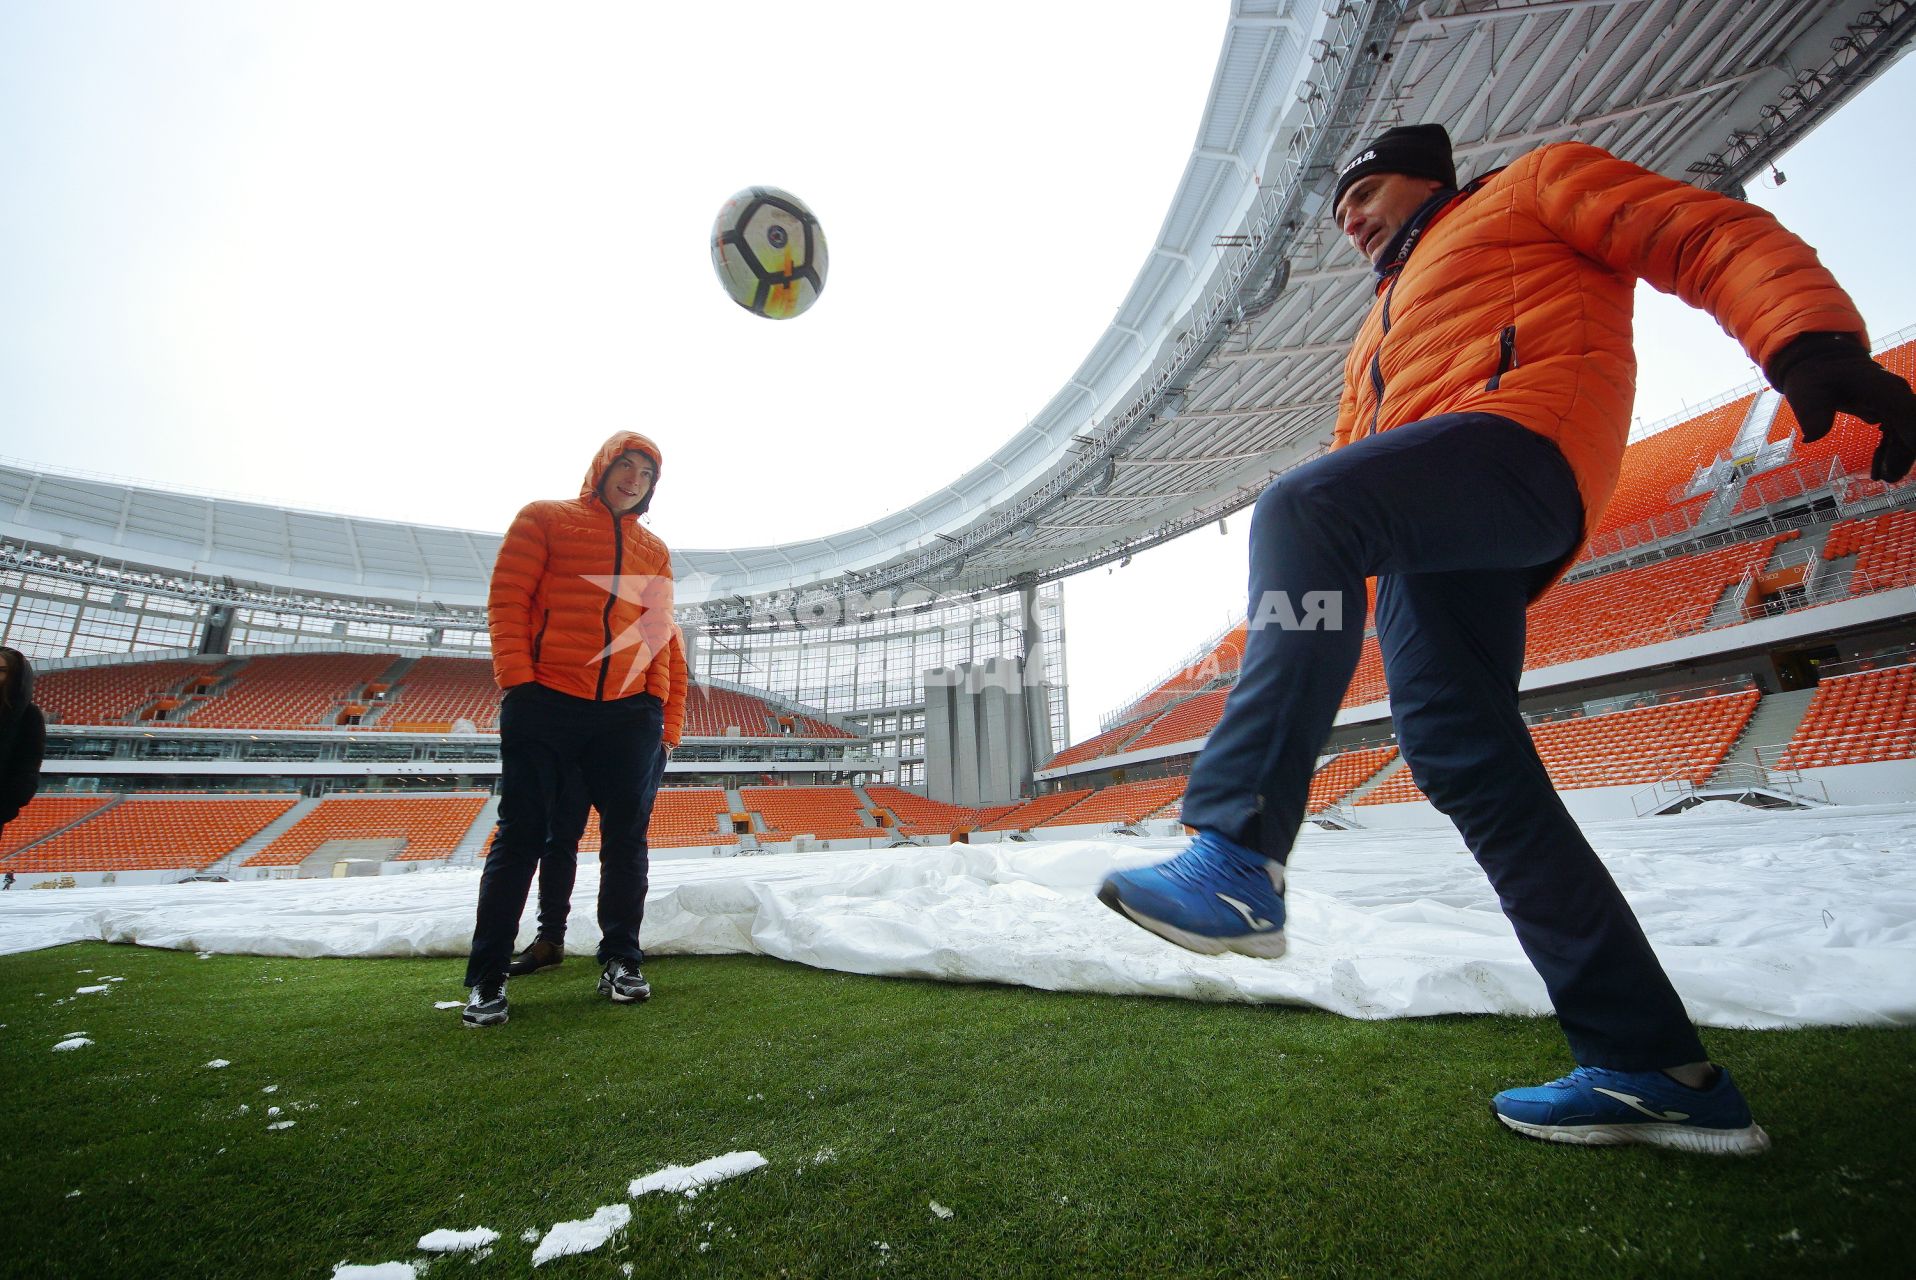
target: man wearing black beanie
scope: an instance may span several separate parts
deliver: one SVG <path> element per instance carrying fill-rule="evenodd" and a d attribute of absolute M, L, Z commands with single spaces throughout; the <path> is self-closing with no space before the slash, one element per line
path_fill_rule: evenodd
<path fill-rule="evenodd" d="M 1587 1145 L 1642 1143 L 1713 1154 L 1756 1155 L 1770 1145 L 1728 1072 L 1714 1066 L 1630 908 L 1555 792 L 1518 709 L 1527 608 L 1573 561 L 1615 490 L 1635 394 L 1630 312 L 1637 278 L 1706 310 L 1737 338 L 1795 410 L 1807 442 L 1826 434 L 1839 410 L 1881 426 L 1871 476 L 1893 484 L 1916 462 L 1916 391 L 1869 358 L 1862 317 L 1809 247 L 1757 207 L 1663 177 L 1581 143 L 1552 143 L 1459 187 L 1447 131 L 1435 123 L 1391 128 L 1358 150 L 1338 171 L 1329 208 L 1350 244 L 1373 265 L 1375 300 L 1347 359 L 1332 453 L 1285 473 L 1258 499 L 1252 524 L 1249 627 L 1238 681 L 1188 783 L 1181 820 L 1199 833 L 1176 859 L 1107 877 L 1099 898 L 1133 922 L 1191 951 L 1275 957 L 1284 953 L 1284 865 L 1305 811 L 1311 774 L 1361 654 L 1367 578 L 1377 578 L 1375 620 L 1400 750 L 1416 783 L 1458 827 L 1546 986 L 1578 1066 L 1553 1083 L 1497 1093 L 1491 1107 L 1501 1123 L 1526 1136 Z"/>

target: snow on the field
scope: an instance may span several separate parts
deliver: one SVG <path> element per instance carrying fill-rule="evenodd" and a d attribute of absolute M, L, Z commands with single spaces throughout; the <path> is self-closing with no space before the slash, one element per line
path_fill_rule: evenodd
<path fill-rule="evenodd" d="M 75 994 L 83 995 L 104 993 L 110 990 L 110 985 L 102 983 L 102 984 L 84 986 L 76 988 Z"/>
<path fill-rule="evenodd" d="M 214 1058 L 203 1065 L 209 1069 L 222 1069 L 231 1065 L 230 1061 L 222 1058 Z"/>
<path fill-rule="evenodd" d="M 628 1187 L 628 1195 L 635 1198 L 654 1192 L 689 1192 L 706 1185 L 743 1175 L 763 1167 L 769 1162 L 757 1151 L 738 1151 L 706 1159 L 689 1166 L 669 1165 L 651 1174 L 632 1180 Z"/>
<path fill-rule="evenodd" d="M 1194 955 L 1166 944 L 1106 910 L 1093 895 L 1109 869 L 1168 857 L 1181 840 L 1097 839 L 707 859 L 655 860 L 642 939 L 650 955 L 758 953 L 830 970 L 1067 990 L 1311 1005 L 1363 1019 L 1465 1012 L 1547 1014 L 1548 1002 L 1482 875 L 1451 830 L 1325 832 L 1309 828 L 1300 839 L 1288 875 L 1289 954 L 1277 961 Z M 1587 824 L 1587 832 L 1637 912 L 1695 1019 L 1709 1026 L 1916 1024 L 1916 804 L 1763 813 L 1736 806 L 1702 806 L 1681 817 Z M 470 937 L 479 873 L 464 869 L 382 877 L 87 888 L 0 897 L 0 954 L 94 939 L 196 951 L 284 956 L 464 956 Z M 598 942 L 590 909 L 576 912 L 570 950 L 591 956 Z M 597 886 L 597 864 L 582 865 L 574 901 L 589 904 Z M 534 932 L 530 906 L 519 943 Z"/>
<path fill-rule="evenodd" d="M 462 1008 L 464 1002 L 455 1000 L 453 1001 L 439 1001 L 434 1003 L 435 1010 L 445 1010 Z"/>
<path fill-rule="evenodd" d="M 593 1251 L 601 1247 L 618 1231 L 623 1229 L 631 1219 L 631 1207 L 618 1203 L 601 1207 L 595 1211 L 591 1218 L 557 1223 L 546 1234 L 534 1252 L 532 1262 L 536 1267 L 558 1257 Z"/>
<path fill-rule="evenodd" d="M 331 1274 L 331 1280 L 416 1280 L 417 1272 L 411 1264 L 402 1262 L 392 1262 L 364 1265 L 339 1262 Z"/>
<path fill-rule="evenodd" d="M 474 1251 L 490 1245 L 499 1239 L 499 1232 L 483 1227 L 463 1231 L 448 1229 L 439 1229 L 430 1232 L 420 1238 L 417 1245 L 419 1249 L 430 1252 L 447 1253 Z"/>
<path fill-rule="evenodd" d="M 53 1051 L 72 1051 L 95 1044 L 93 1040 L 84 1036 L 71 1036 L 53 1045 Z"/>

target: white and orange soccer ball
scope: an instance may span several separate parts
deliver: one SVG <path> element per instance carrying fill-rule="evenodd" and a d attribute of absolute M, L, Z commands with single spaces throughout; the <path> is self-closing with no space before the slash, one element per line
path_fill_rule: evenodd
<path fill-rule="evenodd" d="M 711 236 L 711 258 L 720 281 L 734 301 L 754 314 L 771 319 L 789 319 L 809 309 L 823 290 L 829 265 L 825 236 L 814 214 L 804 202 L 777 187 L 755 186 L 740 191 L 726 201 L 715 220 Z"/>

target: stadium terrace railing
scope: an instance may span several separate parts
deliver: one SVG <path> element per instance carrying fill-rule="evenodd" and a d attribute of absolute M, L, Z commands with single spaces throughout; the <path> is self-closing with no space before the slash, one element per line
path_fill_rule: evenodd
<path fill-rule="evenodd" d="M 1239 623 L 1233 618 L 1206 641 L 1193 648 L 1177 663 L 1113 711 L 1101 714 L 1099 722 L 1099 732 L 1107 732 L 1130 719 L 1143 705 L 1167 683 L 1180 676 L 1191 676 L 1201 671 L 1204 660 Z"/>

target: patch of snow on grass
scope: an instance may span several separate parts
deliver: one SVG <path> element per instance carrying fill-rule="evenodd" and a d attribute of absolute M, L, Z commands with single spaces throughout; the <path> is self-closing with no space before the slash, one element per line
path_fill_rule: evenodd
<path fill-rule="evenodd" d="M 295 1126 L 296 1121 L 289 1120 L 277 1121 L 266 1126 L 268 1131 L 276 1131 L 288 1129 Z"/>
<path fill-rule="evenodd" d="M 467 1252 L 491 1245 L 499 1238 L 499 1232 L 483 1227 L 479 1227 L 464 1231 L 441 1229 L 430 1232 L 419 1239 L 417 1247 L 428 1252 L 443 1253 Z"/>
<path fill-rule="evenodd" d="M 941 1220 L 949 1220 L 955 1215 L 953 1210 L 933 1200 L 929 1204 L 930 1211 L 937 1218 Z"/>
<path fill-rule="evenodd" d="M 75 989 L 75 995 L 81 995 L 105 993 L 111 989 L 109 984 L 102 984 L 83 986 Z"/>
<path fill-rule="evenodd" d="M 462 1008 L 464 1002 L 460 1001 L 439 1001 L 434 1004 L 435 1010 L 445 1010 Z"/>
<path fill-rule="evenodd" d="M 539 1229 L 535 1227 L 529 1227 L 520 1234 L 520 1240 L 525 1243 L 537 1243 L 541 1237 L 541 1233 Z"/>
<path fill-rule="evenodd" d="M 351 1264 L 342 1261 L 335 1266 L 330 1280 L 416 1280 L 417 1272 L 411 1264 L 402 1262 L 389 1262 L 369 1265 Z"/>
<path fill-rule="evenodd" d="M 768 1160 L 755 1150 L 730 1153 L 705 1160 L 691 1166 L 671 1165 L 629 1183 L 628 1194 L 635 1198 L 655 1191 L 690 1192 L 702 1186 L 745 1174 L 766 1166 Z"/>
<path fill-rule="evenodd" d="M 597 1250 L 630 1222 L 631 1208 L 623 1203 L 600 1207 L 591 1218 L 557 1223 L 548 1232 L 533 1254 L 533 1265 L 538 1266 L 559 1257 Z"/>
<path fill-rule="evenodd" d="M 92 1045 L 94 1041 L 84 1036 L 74 1036 L 53 1045 L 53 1051 L 68 1051 L 75 1050 Z"/>
<path fill-rule="evenodd" d="M 205 1063 L 204 1066 L 210 1069 L 221 1069 L 231 1065 L 230 1061 L 222 1058 L 216 1058 Z"/>

